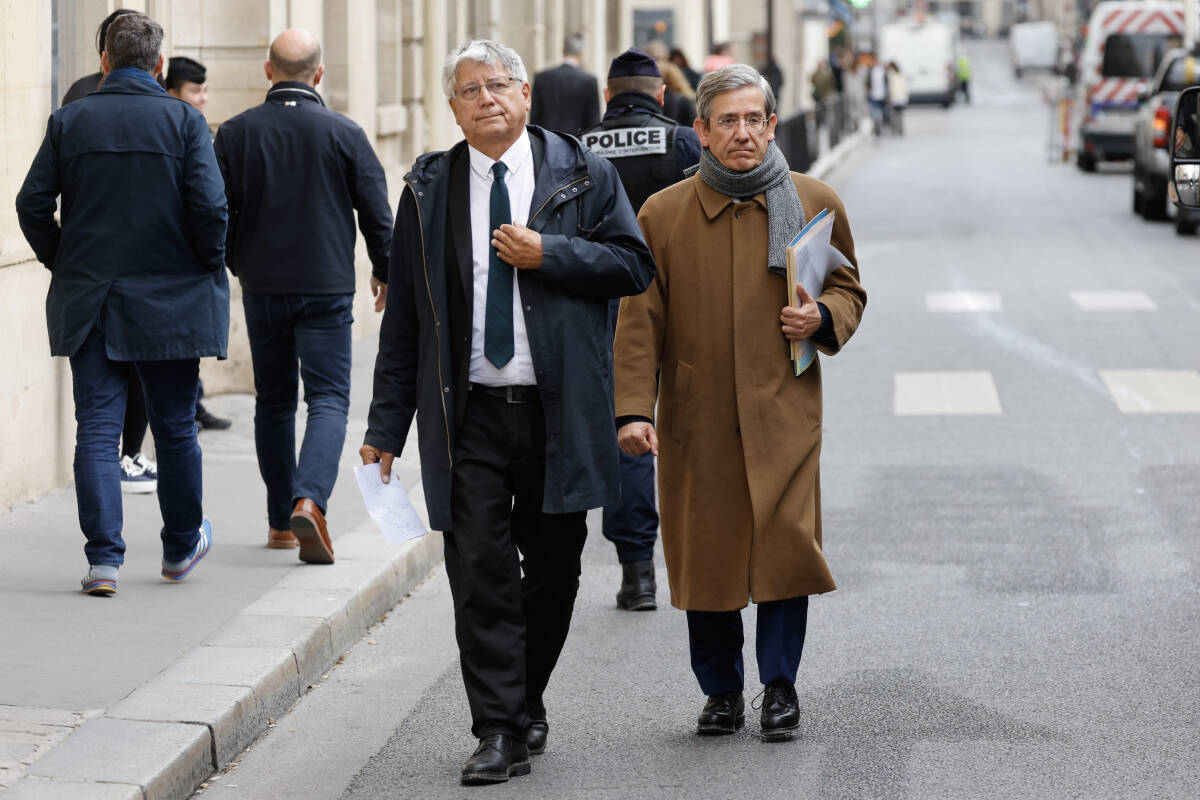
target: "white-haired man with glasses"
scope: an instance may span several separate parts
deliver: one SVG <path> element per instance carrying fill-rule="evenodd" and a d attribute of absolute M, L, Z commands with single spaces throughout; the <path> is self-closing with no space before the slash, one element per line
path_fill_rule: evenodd
<path fill-rule="evenodd" d="M 443 87 L 465 139 L 446 151 L 422 155 L 408 175 L 397 212 L 373 397 L 362 454 L 364 463 L 379 462 L 386 482 L 416 414 L 423 485 L 431 529 L 444 531 L 446 567 L 455 605 L 456 633 L 477 748 L 461 770 L 464 784 L 493 783 L 530 772 L 529 755 L 545 749 L 549 728 L 543 694 L 566 637 L 579 584 L 586 510 L 612 503 L 619 495 L 618 451 L 612 415 L 612 359 L 608 301 L 645 290 L 655 270 L 615 168 L 570 137 L 525 124 L 531 97 L 525 67 L 514 50 L 493 41 L 473 41 L 452 53 L 443 64 Z"/>
<path fill-rule="evenodd" d="M 766 80 L 752 67 L 737 63 L 707 74 L 699 84 L 695 128 L 704 149 L 697 173 L 648 198 L 638 217 L 659 271 L 647 292 L 621 301 L 616 338 L 616 410 L 621 448 L 631 456 L 650 451 L 658 454 L 661 533 L 673 605 L 687 611 L 692 668 L 707 699 L 695 728 L 702 735 L 733 733 L 745 724 L 741 611 L 751 599 L 757 606 L 757 663 L 764 691 L 760 731 L 765 742 L 790 739 L 800 724 L 795 682 L 805 638 L 808 596 L 836 588 L 822 553 L 818 462 L 821 438 L 821 365 L 815 362 L 797 378 L 789 357 L 789 341 L 809 339 L 826 355 L 836 354 L 857 328 L 867 298 L 854 267 L 836 268 L 815 299 L 800 289 L 801 306 L 788 307 L 784 250 L 805 223 L 826 208 L 837 214 L 831 242 L 856 265 L 851 231 L 841 201 L 826 183 L 790 171 L 775 141 L 775 97 Z"/>

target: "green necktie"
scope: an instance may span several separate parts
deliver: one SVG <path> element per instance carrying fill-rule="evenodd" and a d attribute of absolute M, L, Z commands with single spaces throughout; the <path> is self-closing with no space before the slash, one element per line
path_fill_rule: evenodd
<path fill-rule="evenodd" d="M 502 368 L 513 358 L 514 350 L 513 321 L 512 316 L 514 268 L 500 259 L 497 250 L 489 245 L 489 267 L 485 309 L 484 354 L 487 360 L 498 368 Z M 497 161 L 492 168 L 494 175 L 490 196 L 490 216 L 489 243 L 493 232 L 502 225 L 513 223 L 508 193 L 504 178 L 508 168 L 503 162 Z"/>

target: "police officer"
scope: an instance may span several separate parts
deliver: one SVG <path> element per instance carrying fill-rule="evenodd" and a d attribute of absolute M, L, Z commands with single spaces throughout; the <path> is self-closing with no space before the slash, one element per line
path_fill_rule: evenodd
<path fill-rule="evenodd" d="M 699 162 L 701 145 L 693 128 L 681 126 L 663 113 L 664 83 L 655 60 L 642 51 L 632 47 L 612 60 L 604 93 L 607 109 L 601 123 L 583 132 L 581 139 L 593 152 L 610 160 L 616 167 L 635 213 L 649 196 L 684 178 L 684 171 Z M 654 610 L 656 589 L 653 555 L 659 521 L 655 501 L 655 477 L 653 455 L 631 456 L 621 453 L 621 501 L 604 509 L 603 535 L 615 544 L 624 575 L 616 600 L 618 608 L 629 610 Z M 614 325 L 617 306 L 614 302 L 611 315 Z"/>

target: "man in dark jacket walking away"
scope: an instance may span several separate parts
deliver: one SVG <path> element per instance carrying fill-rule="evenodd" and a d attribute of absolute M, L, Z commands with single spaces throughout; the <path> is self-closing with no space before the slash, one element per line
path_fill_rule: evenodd
<path fill-rule="evenodd" d="M 168 96 L 153 77 L 162 68 L 162 27 L 144 14 L 124 14 L 109 24 L 102 56 L 103 87 L 52 114 L 45 138 L 15 202 L 20 224 L 38 259 L 52 272 L 46 314 L 52 355 L 70 357 L 77 424 L 74 473 L 79 514 L 90 569 L 82 584 L 85 593 L 114 595 L 124 555 L 119 450 L 130 369 L 139 373 L 162 472 L 158 485 L 163 547 L 162 576 L 181 581 L 210 549 L 211 527 L 202 512 L 201 455 L 193 423 L 200 357 L 226 355 L 228 331 L 228 282 L 223 268 L 226 203 L 208 129 L 200 112 Z M 53 217 L 61 196 L 61 226 Z"/>
<path fill-rule="evenodd" d="M 649 196 L 683 179 L 685 170 L 699 162 L 701 147 L 694 128 L 680 126 L 663 113 L 664 81 L 653 57 L 632 47 L 612 60 L 604 94 L 608 106 L 602 122 L 582 134 L 582 142 L 593 152 L 610 160 L 617 169 L 636 214 Z M 614 543 L 622 569 L 622 582 L 616 597 L 617 608 L 628 610 L 652 610 L 656 608 L 656 584 L 653 557 L 659 520 L 655 500 L 654 455 L 647 453 L 635 457 L 620 453 L 621 500 L 604 508 L 603 535 Z M 611 302 L 614 330 L 618 301 Z"/>
<path fill-rule="evenodd" d="M 585 46 L 582 34 L 574 33 L 565 37 L 563 51 L 564 62 L 558 66 L 538 73 L 534 77 L 532 91 L 532 104 L 529 120 L 531 124 L 577 136 L 584 130 L 595 124 L 600 119 L 599 92 L 596 78 L 582 69 L 579 63 Z"/>
<path fill-rule="evenodd" d="M 422 155 L 406 177 L 393 240 L 387 308 L 381 331 L 373 397 L 362 455 L 364 463 L 378 462 L 385 481 L 416 413 L 423 485 L 431 529 L 444 531 L 446 567 L 454 600 L 457 639 L 478 748 L 462 768 L 463 783 L 496 783 L 530 771 L 528 755 L 545 749 L 549 728 L 542 696 L 567 635 L 579 582 L 586 510 L 615 502 L 619 492 L 618 458 L 612 416 L 610 298 L 642 292 L 653 278 L 654 267 L 615 169 L 571 138 L 525 124 L 531 96 L 523 62 L 513 50 L 493 41 L 470 42 L 447 58 L 442 85 L 465 139 L 446 152 Z"/>
<path fill-rule="evenodd" d="M 319 41 L 306 30 L 286 30 L 273 41 L 265 70 L 272 85 L 264 103 L 222 124 L 216 139 L 216 151 L 229 200 L 228 264 L 241 281 L 256 386 L 255 439 L 260 471 L 267 488 L 268 547 L 299 547 L 300 561 L 329 564 L 335 557 L 325 518 L 345 437 L 350 390 L 352 304 L 356 286 L 354 258 L 356 210 L 372 265 L 371 286 L 380 312 L 385 298 L 392 220 L 382 168 L 363 130 L 349 119 L 326 108 L 315 88 L 324 74 Z M 299 377 L 303 379 L 308 423 L 298 461 L 294 447 Z"/>

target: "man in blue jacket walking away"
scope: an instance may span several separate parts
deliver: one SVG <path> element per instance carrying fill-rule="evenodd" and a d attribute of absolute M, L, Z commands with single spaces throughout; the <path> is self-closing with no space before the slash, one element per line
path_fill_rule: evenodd
<path fill-rule="evenodd" d="M 255 441 L 260 471 L 267 489 L 268 548 L 299 547 L 299 560 L 326 565 L 335 559 L 326 520 L 327 504 L 336 480 L 346 430 L 350 388 L 352 307 L 355 290 L 355 211 L 372 264 L 371 284 L 378 312 L 383 309 L 392 223 L 384 172 L 363 129 L 348 118 L 327 108 L 316 88 L 324 73 L 320 43 L 309 31 L 294 29 L 283 31 L 272 43 L 264 71 L 272 84 L 263 103 L 223 123 L 214 142 L 229 201 L 228 264 L 240 280 L 256 388 Z M 295 448 L 295 418 L 301 377 L 307 406 L 307 424 L 298 459 Z"/>
<path fill-rule="evenodd" d="M 70 358 L 77 425 L 74 472 L 79 513 L 89 571 L 81 583 L 87 594 L 115 595 L 125 550 L 118 455 L 130 369 L 140 375 L 160 469 L 158 496 L 162 516 L 163 578 L 182 581 L 210 548 L 211 526 L 203 516 L 201 458 L 194 423 L 200 357 L 226 355 L 228 332 L 228 282 L 223 268 L 227 205 L 205 118 L 189 105 L 167 95 L 153 76 L 162 69 L 162 27 L 148 16 L 132 13 L 118 17 L 108 27 L 102 57 L 103 87 L 52 114 L 44 140 L 15 202 L 21 228 L 37 257 L 53 273 L 46 305 L 51 354 Z M 57 199 L 61 198 L 61 224 L 54 219 Z"/>
<path fill-rule="evenodd" d="M 654 266 L 615 168 L 569 136 L 526 125 L 531 90 L 518 53 L 494 41 L 475 41 L 452 53 L 443 66 L 442 85 L 465 139 L 446 152 L 422 155 L 407 176 L 397 215 L 368 430 L 360 452 L 365 463 L 378 462 L 385 481 L 416 414 L 424 495 L 431 528 L 444 532 L 446 567 L 454 601 L 456 633 L 477 748 L 461 770 L 463 784 L 493 783 L 530 772 L 529 756 L 545 749 L 549 728 L 543 694 L 566 639 L 579 583 L 587 510 L 615 502 L 620 489 L 614 420 L 609 299 L 642 292 L 654 277 Z"/>

